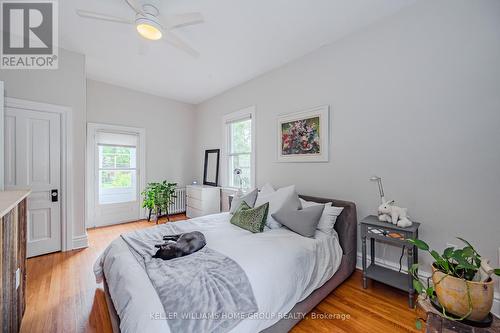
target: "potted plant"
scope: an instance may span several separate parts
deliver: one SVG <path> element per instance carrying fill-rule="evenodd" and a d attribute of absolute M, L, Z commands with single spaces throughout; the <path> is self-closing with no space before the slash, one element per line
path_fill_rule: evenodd
<path fill-rule="evenodd" d="M 161 182 L 154 182 L 148 183 L 145 190 L 141 194 L 143 197 L 143 203 L 141 207 L 149 209 L 148 221 L 150 221 L 152 211 L 155 215 L 156 223 L 158 223 L 158 219 L 164 211 L 169 222 L 169 216 L 168 209 L 170 205 L 176 197 L 175 194 L 175 190 L 178 183 L 170 183 L 166 181 Z"/>
<path fill-rule="evenodd" d="M 493 273 L 500 276 L 500 269 L 492 269 L 486 260 L 484 260 L 470 243 L 462 238 L 457 238 L 466 245 L 460 249 L 452 247 L 446 248 L 442 254 L 430 249 L 429 245 L 422 240 L 412 239 L 408 241 L 421 250 L 428 252 L 435 260 L 432 265 L 432 275 L 427 281 L 427 288 L 420 280 L 418 274 L 418 264 L 414 264 L 409 270 L 414 279 L 413 284 L 417 292 L 433 299 L 436 295 L 442 308 L 443 316 L 452 320 L 460 320 L 467 319 L 475 321 L 483 320 L 491 310 L 494 292 L 494 283 L 491 277 Z M 428 282 L 432 278 L 433 286 Z"/>

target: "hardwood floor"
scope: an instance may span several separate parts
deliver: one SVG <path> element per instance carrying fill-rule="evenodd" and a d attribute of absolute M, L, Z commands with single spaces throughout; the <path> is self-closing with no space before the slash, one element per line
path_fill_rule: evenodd
<path fill-rule="evenodd" d="M 105 333 L 112 332 L 102 285 L 96 283 L 92 269 L 95 259 L 110 242 L 124 232 L 154 226 L 152 222 L 140 221 L 130 223 L 88 230 L 90 248 L 66 252 L 61 252 L 28 259 L 27 276 L 27 305 L 20 332 L 30 333 L 39 332 L 94 332 Z M 415 310 L 408 309 L 406 294 L 385 285 L 373 282 L 367 290 L 361 288 L 361 273 L 357 270 L 351 278 L 334 291 L 291 331 L 295 333 L 320 332 L 415 332 L 415 321 L 417 317 Z M 177 215 L 172 220 L 185 220 L 185 215 Z"/>

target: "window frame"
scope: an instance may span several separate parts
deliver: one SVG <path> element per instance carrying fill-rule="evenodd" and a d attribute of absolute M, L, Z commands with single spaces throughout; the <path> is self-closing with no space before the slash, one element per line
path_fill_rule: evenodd
<path fill-rule="evenodd" d="M 256 180 L 255 160 L 256 152 L 256 144 L 255 140 L 256 136 L 256 106 L 250 106 L 234 112 L 224 115 L 222 120 L 222 125 L 224 137 L 224 142 L 222 152 L 222 157 L 223 161 L 222 166 L 222 176 L 221 178 L 223 187 L 233 189 L 238 189 L 238 187 L 229 186 L 229 179 L 230 175 L 229 172 L 232 172 L 229 167 L 230 161 L 230 157 L 240 155 L 246 155 L 249 153 L 230 153 L 231 136 L 229 124 L 242 120 L 250 119 L 251 123 L 251 142 L 250 163 L 250 189 L 255 188 Z"/>

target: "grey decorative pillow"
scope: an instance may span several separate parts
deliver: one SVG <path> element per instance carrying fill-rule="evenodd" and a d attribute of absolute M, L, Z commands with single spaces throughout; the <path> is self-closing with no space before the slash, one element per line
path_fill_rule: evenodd
<path fill-rule="evenodd" d="M 308 237 L 314 237 L 316 228 L 319 222 L 322 215 L 323 210 L 325 206 L 323 205 L 315 205 L 299 210 L 295 209 L 290 209 L 290 207 L 285 206 L 272 215 L 273 218 L 293 231 L 303 236 Z"/>
<path fill-rule="evenodd" d="M 253 208 L 257 197 L 258 191 L 258 189 L 255 189 L 240 197 L 234 197 L 231 203 L 230 211 L 228 211 L 232 214 L 234 214 L 237 209 L 238 209 L 243 201 L 247 203 L 250 208 Z"/>
<path fill-rule="evenodd" d="M 244 200 L 231 218 L 230 223 L 249 231 L 254 233 L 258 233 L 263 232 L 270 204 L 266 203 L 256 208 L 251 208 Z"/>

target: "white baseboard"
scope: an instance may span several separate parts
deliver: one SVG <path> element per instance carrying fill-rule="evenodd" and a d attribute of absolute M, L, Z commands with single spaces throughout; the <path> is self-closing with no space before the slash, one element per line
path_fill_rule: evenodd
<path fill-rule="evenodd" d="M 394 270 L 399 270 L 399 263 L 381 259 L 376 257 L 375 259 L 375 263 L 380 266 Z M 500 292 L 496 291 L 494 295 L 493 305 L 491 312 L 497 316 L 500 316 Z M 358 251 L 357 256 L 356 268 L 362 270 L 362 254 Z M 419 268 L 419 273 L 420 277 L 424 280 L 431 276 L 430 272 L 420 269 Z M 407 268 L 404 264 L 406 260 L 403 260 L 403 264 L 402 271 L 407 272 Z M 371 259 L 368 255 L 368 261 Z"/>
<path fill-rule="evenodd" d="M 88 243 L 88 239 L 87 235 L 83 235 L 79 236 L 73 237 L 73 244 L 72 248 L 73 250 L 76 249 L 85 248 L 89 246 Z"/>

